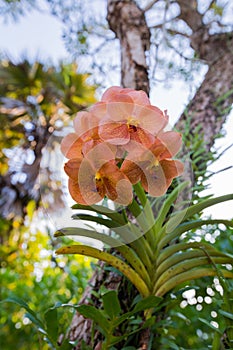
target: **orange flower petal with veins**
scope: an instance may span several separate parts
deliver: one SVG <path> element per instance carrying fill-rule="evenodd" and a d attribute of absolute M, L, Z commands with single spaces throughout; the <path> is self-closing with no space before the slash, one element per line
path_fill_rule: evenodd
<path fill-rule="evenodd" d="M 64 165 L 64 169 L 66 173 L 72 180 L 77 181 L 78 179 L 78 174 L 79 170 L 82 160 L 82 158 L 73 158 L 75 159 L 71 159 Z"/>
<path fill-rule="evenodd" d="M 85 205 L 92 205 L 99 202 L 103 199 L 105 194 L 97 192 L 95 184 L 94 184 L 93 188 L 87 187 L 85 192 L 82 187 L 79 186 L 78 182 L 73 180 L 69 178 L 68 184 L 68 188 L 71 196 L 74 201 L 80 204 Z"/>
<path fill-rule="evenodd" d="M 73 159 L 68 161 L 65 165 L 65 171 L 69 177 L 69 191 L 73 199 L 77 202 L 81 204 L 90 205 L 97 203 L 105 196 L 104 187 L 96 183 L 96 171 L 91 164 L 87 159 L 83 158 L 84 159 Z"/>
<path fill-rule="evenodd" d="M 170 158 L 176 155 L 179 151 L 182 145 L 182 136 L 180 133 L 173 131 L 169 131 L 167 132 L 163 132 L 158 135 L 158 140 L 163 143 L 166 149 L 160 156 L 160 159 Z"/>
<path fill-rule="evenodd" d="M 106 123 L 102 123 L 99 128 L 99 135 L 102 140 L 114 145 L 123 145 L 129 142 L 130 138 L 130 134 L 127 126 L 126 123 L 121 123 L 113 122 L 108 120 Z"/>
<path fill-rule="evenodd" d="M 127 159 L 125 159 L 122 164 L 121 168 L 120 168 L 121 170 L 127 177 L 133 185 L 139 182 L 141 178 L 142 172 L 142 170 L 139 165 L 138 165 L 132 161 Z"/>
<path fill-rule="evenodd" d="M 184 165 L 181 161 L 177 160 L 163 159 L 160 163 L 166 178 L 168 179 L 172 179 L 182 174 L 184 170 Z"/>
<path fill-rule="evenodd" d="M 63 138 L 61 142 L 61 150 L 64 156 L 69 159 L 74 158 L 81 157 L 82 153 L 82 148 L 83 142 L 76 133 L 70 133 Z"/>
<path fill-rule="evenodd" d="M 79 136 L 86 135 L 93 136 L 91 135 L 96 135 L 96 131 L 98 130 L 99 119 L 92 113 L 85 111 L 81 111 L 83 112 L 78 112 L 73 122 L 75 131 Z"/>
<path fill-rule="evenodd" d="M 133 196 L 132 191 L 132 186 L 130 182 L 124 173 L 121 171 L 119 169 L 114 163 L 115 162 L 108 162 L 101 168 L 99 172 L 102 178 L 105 188 L 107 197 L 112 200 L 118 203 L 123 205 L 127 205 L 131 203 L 132 201 Z"/>
<path fill-rule="evenodd" d="M 135 151 L 135 147 L 138 148 L 138 146 L 142 145 L 142 149 L 144 148 L 148 149 L 151 147 L 155 140 L 155 137 L 151 134 L 145 130 L 140 127 L 129 126 L 129 128 L 130 142 L 127 144 L 125 146 L 126 151 L 134 153 Z"/>

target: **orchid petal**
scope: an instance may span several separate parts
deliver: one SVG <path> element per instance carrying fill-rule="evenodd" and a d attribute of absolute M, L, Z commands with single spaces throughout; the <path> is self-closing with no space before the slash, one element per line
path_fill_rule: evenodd
<path fill-rule="evenodd" d="M 99 202 L 103 199 L 104 195 L 102 192 L 101 196 L 97 191 L 94 183 L 93 186 L 89 186 L 88 183 L 85 187 L 85 192 L 83 188 L 84 187 L 80 187 L 78 181 L 75 181 L 69 178 L 68 187 L 70 194 L 74 201 L 80 204 L 85 205 L 92 205 Z"/>
<path fill-rule="evenodd" d="M 111 147 L 105 142 L 100 142 L 95 145 L 95 147 L 91 148 L 89 152 L 85 154 L 86 159 L 89 161 L 95 171 L 99 171 L 99 170 L 102 166 L 110 161 L 115 160 L 116 151 L 116 147 Z"/>
<path fill-rule="evenodd" d="M 108 102 L 112 100 L 116 94 L 119 94 L 122 89 L 122 87 L 117 86 L 113 86 L 109 88 L 104 92 L 104 94 L 102 96 L 101 101 Z"/>
<path fill-rule="evenodd" d="M 92 130 L 96 128 L 98 125 L 98 120 L 92 113 L 85 111 L 81 111 L 83 112 L 78 112 L 77 115 L 74 120 L 74 128 L 76 133 L 80 136 L 87 133 L 87 132 L 92 133 Z"/>
<path fill-rule="evenodd" d="M 92 114 L 93 115 L 97 118 L 96 122 L 100 121 L 100 120 L 106 116 L 107 108 L 107 106 L 105 102 L 97 102 L 97 103 L 90 107 L 89 110 Z"/>
<path fill-rule="evenodd" d="M 139 119 L 140 125 L 140 127 L 146 131 L 154 135 L 157 135 L 166 125 L 168 121 L 168 118 L 164 115 L 162 111 L 156 107 L 152 106 L 143 106 L 135 105 L 134 109 L 133 114 L 138 121 Z"/>
<path fill-rule="evenodd" d="M 167 180 L 165 176 L 164 172 L 161 166 L 159 164 L 158 166 L 150 168 L 150 169 L 142 173 L 141 181 L 142 185 L 146 192 L 148 192 L 151 196 L 156 197 L 161 196 L 166 193 L 168 187 L 167 186 Z"/>
<path fill-rule="evenodd" d="M 83 142 L 76 133 L 70 133 L 63 138 L 61 142 L 61 151 L 66 158 L 68 158 L 68 159 L 81 157 L 81 153 L 82 147 Z"/>
<path fill-rule="evenodd" d="M 72 180 L 77 181 L 78 179 L 78 174 L 79 170 L 82 160 L 81 158 L 73 159 L 75 158 L 71 159 L 64 165 L 64 169 L 66 173 Z"/>
<path fill-rule="evenodd" d="M 131 116 L 134 109 L 134 105 L 133 103 L 125 102 L 109 102 L 107 105 L 107 115 L 109 119 L 118 122 L 127 122 L 127 119 Z"/>
<path fill-rule="evenodd" d="M 127 205 L 131 202 L 133 197 L 132 190 L 132 186 L 130 182 L 123 172 L 121 172 L 119 168 L 113 163 L 115 162 L 108 162 L 101 168 L 100 173 L 101 174 L 108 198 L 118 203 L 123 205 Z"/>
<path fill-rule="evenodd" d="M 137 91 L 136 90 L 132 90 L 127 93 L 131 98 L 132 98 L 134 103 L 136 104 L 143 105 L 150 105 L 150 101 L 146 93 L 145 92 L 141 90 Z"/>
<path fill-rule="evenodd" d="M 125 159 L 122 164 L 122 165 L 120 169 L 127 177 L 133 185 L 139 182 L 141 178 L 142 171 L 140 167 L 137 164 L 130 160 L 126 159 Z"/>
<path fill-rule="evenodd" d="M 165 145 L 166 149 L 166 151 L 165 151 L 161 154 L 160 159 L 168 158 L 172 157 L 176 155 L 180 149 L 182 145 L 182 136 L 180 133 L 173 131 L 169 131 L 167 132 L 163 132 L 158 135 L 158 139 Z"/>
<path fill-rule="evenodd" d="M 130 136 L 127 125 L 123 123 L 115 123 L 110 120 L 104 120 L 100 126 L 99 127 L 99 135 L 102 140 L 114 145 L 123 145 L 129 142 L 130 138 Z"/>
<path fill-rule="evenodd" d="M 160 163 L 163 169 L 165 176 L 167 179 L 171 179 L 176 177 L 182 174 L 184 170 L 184 164 L 181 162 L 177 160 L 173 160 L 165 159 L 160 161 Z"/>
<path fill-rule="evenodd" d="M 134 148 L 136 142 L 137 143 L 143 145 L 144 147 L 148 149 L 154 142 L 155 138 L 152 134 L 145 130 L 140 127 L 136 127 L 135 129 L 130 127 L 129 129 L 131 144 Z M 130 152 L 130 148 L 128 147 L 127 151 Z"/>

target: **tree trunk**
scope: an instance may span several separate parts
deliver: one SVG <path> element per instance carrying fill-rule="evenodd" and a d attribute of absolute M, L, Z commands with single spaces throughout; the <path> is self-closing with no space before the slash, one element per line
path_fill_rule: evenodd
<path fill-rule="evenodd" d="M 180 0 L 176 2 L 181 6 L 181 11 L 179 17 L 189 25 L 193 32 L 190 38 L 190 43 L 200 58 L 206 62 L 209 68 L 204 80 L 193 99 L 188 106 L 188 110 L 183 113 L 176 125 L 176 129 L 182 132 L 185 128 L 187 118 L 187 114 L 190 119 L 190 132 L 191 134 L 197 125 L 201 125 L 201 131 L 204 135 L 206 153 L 209 152 L 214 142 L 216 135 L 219 134 L 229 112 L 229 106 L 231 106 L 233 99 L 233 73 L 232 34 L 224 34 L 208 35 L 208 29 L 203 24 L 201 16 L 197 11 L 196 1 L 190 1 L 187 7 L 187 1 Z M 141 89 L 149 93 L 149 86 L 148 71 L 146 61 L 146 52 L 149 48 L 150 44 L 150 32 L 145 20 L 144 13 L 133 1 L 128 0 L 122 1 L 112 0 L 108 0 L 108 20 L 110 28 L 114 31 L 121 44 L 121 76 L 122 86 L 137 89 Z M 86 291 L 80 303 L 87 303 L 90 299 L 94 300 L 95 305 L 98 301 L 92 296 L 92 290 L 99 290 L 100 285 L 103 284 L 110 289 L 116 289 L 120 287 L 121 291 L 124 290 L 124 285 L 118 275 L 112 273 L 108 274 L 103 269 L 103 264 L 101 263 L 94 274 L 90 282 L 90 286 Z M 90 341 L 91 325 L 91 321 L 85 319 L 77 313 L 73 319 L 69 336 L 70 340 L 77 341 L 79 343 L 74 349 L 81 349 L 81 341 L 83 340 L 94 349 L 101 349 L 101 339 L 98 333 L 95 334 L 95 340 L 94 344 Z M 141 338 L 140 349 L 147 349 L 147 335 L 143 334 Z M 129 305 L 133 300 L 128 298 Z"/>
<path fill-rule="evenodd" d="M 146 61 L 146 51 L 148 51 L 150 47 L 150 32 L 145 19 L 144 12 L 138 7 L 134 1 L 125 0 L 121 1 L 115 0 L 108 0 L 108 14 L 107 18 L 109 23 L 110 28 L 116 35 L 120 42 L 121 52 L 121 83 L 123 87 L 132 88 L 136 90 L 143 90 L 149 95 L 150 87 L 149 89 L 148 67 Z"/>

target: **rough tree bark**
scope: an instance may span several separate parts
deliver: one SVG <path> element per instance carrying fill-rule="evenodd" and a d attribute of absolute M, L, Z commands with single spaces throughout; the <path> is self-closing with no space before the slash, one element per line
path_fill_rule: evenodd
<path fill-rule="evenodd" d="M 208 71 L 201 85 L 196 94 L 188 106 L 188 111 L 190 126 L 190 134 L 194 130 L 197 125 L 201 125 L 201 130 L 204 135 L 206 153 L 209 152 L 214 143 L 215 137 L 220 131 L 229 113 L 229 108 L 233 101 L 233 72 L 232 33 L 210 35 L 208 27 L 204 24 L 202 16 L 197 9 L 197 1 L 177 0 L 180 10 L 179 18 L 185 21 L 192 30 L 192 34 L 190 37 L 190 44 L 199 56 L 209 67 Z M 120 42 L 121 48 L 121 75 L 122 86 L 137 89 L 141 89 L 149 93 L 149 83 L 147 66 L 146 61 L 146 52 L 149 48 L 150 44 L 150 33 L 144 16 L 144 12 L 138 7 L 134 1 L 128 0 L 122 1 L 108 0 L 108 20 L 110 28 L 113 30 Z M 80 303 L 87 303 L 92 297 L 91 290 L 98 290 L 102 283 L 110 289 L 122 288 L 122 282 L 119 277 L 113 274 L 108 275 L 99 267 L 94 274 L 90 282 L 90 286 L 86 291 Z M 77 313 L 73 319 L 69 336 L 71 340 L 75 340 L 79 342 L 75 349 L 81 349 L 81 339 L 90 345 L 90 339 L 91 321 L 85 319 Z M 184 112 L 177 123 L 176 128 L 182 132 L 184 130 L 188 112 Z M 95 349 L 101 349 L 101 341 L 96 333 Z M 146 349 L 147 345 L 142 343 L 137 345 L 141 349 Z M 100 263 L 100 267 L 104 266 Z"/>
<path fill-rule="evenodd" d="M 149 96 L 150 89 L 149 84 L 148 69 L 145 52 L 150 49 L 150 32 L 145 19 L 144 12 L 139 8 L 135 2 L 126 0 L 122 1 L 112 0 L 108 0 L 108 13 L 107 17 L 110 28 L 116 35 L 120 42 L 121 54 L 121 83 L 123 87 L 129 87 L 138 90 L 144 90 Z"/>

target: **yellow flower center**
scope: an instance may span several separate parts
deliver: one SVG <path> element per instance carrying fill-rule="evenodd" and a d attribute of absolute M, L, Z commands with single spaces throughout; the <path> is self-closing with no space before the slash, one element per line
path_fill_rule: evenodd
<path fill-rule="evenodd" d="M 134 128 L 138 127 L 139 123 L 140 122 L 133 117 L 131 115 L 129 118 L 128 116 L 127 123 L 128 128 Z"/>
<path fill-rule="evenodd" d="M 150 165 L 146 168 L 149 170 L 153 170 L 151 169 L 157 170 L 153 168 L 158 168 L 160 163 L 159 164 L 159 160 L 155 157 L 153 157 L 153 161 L 151 161 Z"/>
<path fill-rule="evenodd" d="M 96 172 L 95 177 L 96 182 L 97 181 L 101 181 L 102 179 L 101 174 L 98 172 Z"/>

